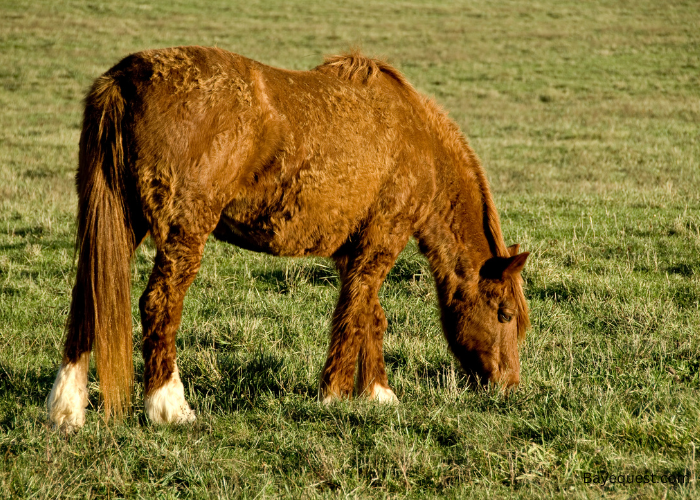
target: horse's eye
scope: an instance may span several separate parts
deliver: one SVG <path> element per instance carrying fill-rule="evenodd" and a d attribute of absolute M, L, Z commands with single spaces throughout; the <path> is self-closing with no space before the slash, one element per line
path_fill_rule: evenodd
<path fill-rule="evenodd" d="M 511 321 L 513 316 L 513 315 L 505 311 L 499 311 L 498 313 L 498 317 L 499 321 L 503 323 L 507 323 Z"/>

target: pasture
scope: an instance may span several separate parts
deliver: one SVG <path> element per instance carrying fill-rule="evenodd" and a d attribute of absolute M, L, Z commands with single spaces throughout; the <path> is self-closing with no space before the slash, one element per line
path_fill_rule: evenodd
<path fill-rule="evenodd" d="M 700 498 L 700 278 L 700 13 L 696 2 L 555 1 L 527 2 L 345 2 L 337 5 L 299 1 L 54 2 L 1 0 L 0 5 L 0 497 L 259 498 L 291 497 Z M 153 266 L 154 247 L 148 242 L 138 250 L 131 272 L 136 381 L 134 414 L 120 423 L 103 423 L 94 368 L 89 373 L 90 401 L 85 428 L 68 438 L 49 429 L 44 406 L 58 367 L 74 274 L 73 255 L 76 203 L 74 184 L 83 97 L 93 80 L 126 55 L 142 49 L 194 44 L 218 46 L 274 66 L 305 70 L 320 64 L 325 56 L 359 45 L 369 55 L 386 57 L 420 91 L 434 97 L 458 123 L 483 162 L 501 218 L 505 241 L 532 253 L 523 274 L 533 325 L 521 347 L 522 383 L 512 396 L 469 390 L 442 336 L 436 293 L 427 263 L 411 241 L 379 292 L 389 323 L 384 345 L 389 382 L 401 402 L 395 407 L 358 400 L 323 406 L 315 400 L 339 281 L 330 260 L 271 258 L 209 239 L 200 272 L 187 296 L 177 346 L 185 393 L 199 420 L 189 427 L 151 426 L 144 415 L 138 300 Z M 656 483 L 599 484 L 602 475 L 656 476 Z M 685 476 L 685 484 L 661 483 L 660 476 Z"/>

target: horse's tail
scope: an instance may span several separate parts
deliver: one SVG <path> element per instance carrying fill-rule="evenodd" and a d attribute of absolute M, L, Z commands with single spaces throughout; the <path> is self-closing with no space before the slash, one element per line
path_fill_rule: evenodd
<path fill-rule="evenodd" d="M 101 387 L 106 420 L 113 414 L 119 419 L 130 406 L 133 386 L 132 327 L 130 296 L 130 260 L 134 247 L 134 240 L 125 193 L 125 172 L 122 124 L 126 104 L 118 82 L 107 73 L 96 81 L 86 98 L 83 126 L 80 140 L 79 163 L 76 179 L 78 195 L 78 206 L 76 250 L 78 255 L 77 275 L 68 323 L 68 335 L 64 357 L 69 359 L 76 356 L 79 345 L 90 350 L 94 346 L 97 371 Z"/>

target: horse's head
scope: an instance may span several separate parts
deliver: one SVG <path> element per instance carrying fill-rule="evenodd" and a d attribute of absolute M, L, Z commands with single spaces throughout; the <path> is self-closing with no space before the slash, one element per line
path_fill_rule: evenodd
<path fill-rule="evenodd" d="M 463 297 L 456 297 L 454 314 L 443 315 L 443 319 L 452 325 L 446 324 L 446 332 L 451 349 L 465 370 L 472 378 L 474 382 L 484 385 L 490 382 L 505 388 L 517 386 L 520 379 L 520 365 L 518 347 L 519 340 L 523 339 L 529 324 L 528 310 L 522 289 L 522 280 L 520 273 L 524 266 L 529 253 L 518 253 L 518 245 L 513 245 L 509 250 L 510 256 L 489 258 L 480 268 L 478 280 L 466 283 L 455 292 Z"/>

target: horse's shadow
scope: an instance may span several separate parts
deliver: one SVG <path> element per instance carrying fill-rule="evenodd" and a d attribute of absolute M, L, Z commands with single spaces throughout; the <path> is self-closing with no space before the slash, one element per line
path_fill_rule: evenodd
<path fill-rule="evenodd" d="M 266 269 L 266 270 L 254 273 L 256 287 L 269 290 L 276 290 L 282 293 L 287 293 L 296 286 L 301 283 L 305 283 L 313 286 L 330 286 L 334 288 L 338 288 L 339 280 L 338 274 L 332 264 L 317 262 L 303 266 L 295 264 L 287 268 Z"/>
<path fill-rule="evenodd" d="M 184 384 L 190 387 L 200 401 L 193 401 L 195 406 L 209 398 L 215 400 L 214 407 L 234 411 L 253 408 L 259 404 L 261 398 L 276 398 L 292 394 L 315 399 L 317 391 L 316 380 L 312 384 L 304 374 L 295 372 L 295 364 L 290 364 L 284 354 L 271 351 L 258 350 L 250 354 L 219 352 L 214 358 L 216 363 L 201 363 L 195 359 L 183 360 L 181 370 Z"/>
<path fill-rule="evenodd" d="M 212 374 L 197 363 L 183 360 L 182 372 L 183 382 L 196 394 L 194 404 L 212 394 L 217 401 L 216 406 L 233 411 L 255 407 L 263 396 L 279 397 L 290 393 L 315 398 L 317 388 L 302 377 L 296 376 L 288 369 L 284 356 L 272 352 L 258 351 L 250 356 L 222 353 L 217 356 L 216 373 Z M 9 363 L 0 361 L 0 392 L 3 396 L 0 406 L 0 433 L 14 429 L 18 423 L 26 420 L 27 412 L 30 407 L 44 408 L 56 374 L 57 366 L 40 366 L 28 371 L 14 367 Z M 94 390 L 97 377 L 95 369 L 91 367 L 88 373 L 89 400 L 88 409 L 97 410 L 101 404 L 99 393 Z M 139 394 L 142 390 L 143 370 L 143 361 L 138 359 L 135 366 L 135 392 Z M 137 396 L 137 406 L 141 397 Z"/>
<path fill-rule="evenodd" d="M 56 367 L 37 364 L 30 370 L 19 369 L 4 361 L 0 361 L 0 392 L 3 396 L 0 408 L 0 432 L 5 432 L 15 427 L 13 423 L 24 421 L 24 413 L 27 407 L 35 405 L 43 407 L 50 391 L 56 374 Z"/>
<path fill-rule="evenodd" d="M 337 290 L 340 283 L 338 272 L 332 262 L 319 260 L 301 265 L 294 263 L 290 266 L 254 272 L 255 284 L 265 289 L 279 290 L 281 294 L 287 292 L 300 283 L 304 283 L 314 286 L 330 286 Z M 427 265 L 427 261 L 423 258 L 415 258 L 415 251 L 408 249 L 399 256 L 385 278 L 385 284 L 394 284 L 419 279 L 428 278 L 430 274 Z"/>

